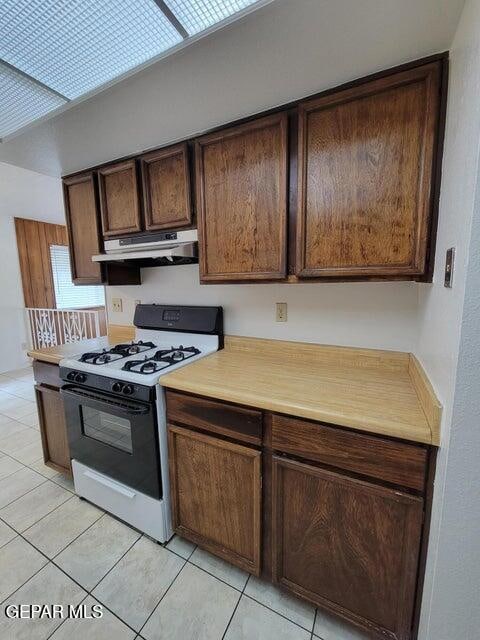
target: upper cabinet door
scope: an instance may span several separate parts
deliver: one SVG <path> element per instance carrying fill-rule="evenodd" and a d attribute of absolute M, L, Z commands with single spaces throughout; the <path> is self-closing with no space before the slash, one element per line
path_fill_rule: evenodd
<path fill-rule="evenodd" d="M 196 144 L 196 185 L 199 226 L 201 281 L 274 280 L 283 279 L 286 274 L 287 169 L 287 114 L 277 114 L 201 137 Z"/>
<path fill-rule="evenodd" d="M 141 231 L 142 227 L 141 222 L 135 160 L 130 160 L 110 165 L 98 170 L 99 185 L 103 235 L 107 237 L 117 236 Z"/>
<path fill-rule="evenodd" d="M 384 276 L 421 275 L 425 271 L 432 204 L 431 189 L 439 106 L 440 63 L 433 63 L 401 72 L 301 104 L 299 108 L 298 212 L 296 247 L 296 272 L 299 277 Z"/>
<path fill-rule="evenodd" d="M 88 172 L 73 177 L 64 179 L 63 186 L 64 200 L 69 243 L 72 277 L 74 283 L 88 285 L 102 283 L 102 269 L 100 264 L 92 262 L 91 257 L 101 252 L 100 234 L 95 179 L 93 172 Z"/>
<path fill-rule="evenodd" d="M 187 143 L 183 143 L 169 148 L 147 154 L 140 158 L 143 188 L 143 195 L 145 222 L 145 229 L 150 230 L 171 229 L 190 225 L 192 221 L 191 190 L 188 151 Z"/>

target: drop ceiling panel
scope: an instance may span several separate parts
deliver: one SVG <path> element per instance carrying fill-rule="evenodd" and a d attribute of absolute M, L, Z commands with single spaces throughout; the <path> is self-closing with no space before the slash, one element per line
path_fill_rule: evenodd
<path fill-rule="evenodd" d="M 54 93 L 23 76 L 0 62 L 0 94 L 1 98 L 0 119 L 0 139 L 1 139 L 32 121 L 41 117 L 63 105 L 67 102 Z"/>
<path fill-rule="evenodd" d="M 196 34 L 231 16 L 255 3 L 256 0 L 164 0 L 171 10 L 190 35 Z"/>
<path fill-rule="evenodd" d="M 152 0 L 3 0 L 0 4 L 0 58 L 52 88 L 70 99 L 75 99 L 167 50 L 182 40 L 180 35 Z"/>

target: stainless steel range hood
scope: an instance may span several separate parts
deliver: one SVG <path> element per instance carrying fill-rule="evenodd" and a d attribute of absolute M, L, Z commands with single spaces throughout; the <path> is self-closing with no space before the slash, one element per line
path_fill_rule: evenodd
<path fill-rule="evenodd" d="M 140 266 L 163 266 L 194 263 L 198 262 L 198 237 L 196 228 L 183 231 L 169 231 L 139 235 L 104 241 L 105 254 L 92 256 L 92 262 L 134 262 Z"/>

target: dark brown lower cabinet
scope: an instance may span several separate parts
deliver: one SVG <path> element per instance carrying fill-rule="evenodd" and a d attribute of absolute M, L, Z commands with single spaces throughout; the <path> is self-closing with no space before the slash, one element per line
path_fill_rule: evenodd
<path fill-rule="evenodd" d="M 63 401 L 60 394 L 60 387 L 62 382 L 59 376 L 59 366 L 54 364 L 34 360 L 33 369 L 36 383 L 35 388 L 37 405 L 44 460 L 46 465 L 62 473 L 71 475 L 71 465 Z"/>
<path fill-rule="evenodd" d="M 416 637 L 416 619 L 421 599 L 422 559 L 426 553 L 428 535 L 424 515 L 431 503 L 431 469 L 434 464 L 435 450 L 428 447 L 291 417 L 262 412 L 230 403 L 167 391 L 167 414 L 169 422 L 169 456 L 174 527 L 176 532 L 228 561 L 268 580 L 356 625 L 373 638 L 412 640 Z"/>
<path fill-rule="evenodd" d="M 44 459 L 45 464 L 54 468 L 63 473 L 71 473 L 69 447 L 68 443 L 63 401 L 58 390 L 42 385 L 36 385 L 35 389 L 38 409 Z"/>
<path fill-rule="evenodd" d="M 404 640 L 410 637 L 423 514 L 423 500 L 415 496 L 329 471 L 300 462 L 273 456 L 273 500 L 272 519 L 273 577 L 275 581 L 309 600 L 334 612 L 342 614 L 363 627 L 379 632 L 380 636 Z"/>
<path fill-rule="evenodd" d="M 256 575 L 260 574 L 261 496 L 261 454 L 258 450 L 180 427 L 169 425 L 170 478 L 171 484 L 173 525 L 176 532 L 230 562 Z"/>

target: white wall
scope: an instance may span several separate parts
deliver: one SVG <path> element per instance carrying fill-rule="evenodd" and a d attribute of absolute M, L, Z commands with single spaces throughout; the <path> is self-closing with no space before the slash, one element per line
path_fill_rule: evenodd
<path fill-rule="evenodd" d="M 0 372 L 18 368 L 28 362 L 22 344 L 26 340 L 23 310 L 24 304 L 14 223 L 14 217 L 22 217 L 63 224 L 64 218 L 60 180 L 0 162 L 0 339 Z"/>
<path fill-rule="evenodd" d="M 17 250 L 13 217 L 0 215 L 0 252 L 2 263 L 0 270 L 0 373 L 18 368 L 25 364 L 27 360 L 22 345 L 26 341 L 25 326 L 22 309 L 24 305 Z"/>
<path fill-rule="evenodd" d="M 225 314 L 225 332 L 229 334 L 367 347 L 393 349 L 411 351 L 415 342 L 417 324 L 417 289 L 415 283 L 364 283 L 205 285 L 199 285 L 198 265 L 149 268 L 142 270 L 143 283 L 139 286 L 107 287 L 107 303 L 110 322 L 114 324 L 132 324 L 135 300 L 146 303 L 223 305 Z M 275 323 L 275 302 L 288 302 L 288 322 Z M 123 313 L 114 313 L 111 304 L 112 297 L 122 297 Z"/>
<path fill-rule="evenodd" d="M 480 243 L 478 237 L 479 220 L 478 201 L 475 197 L 478 180 L 480 136 L 480 0 L 469 0 L 466 4 L 451 50 L 450 85 L 439 219 L 435 281 L 433 286 L 422 285 L 420 293 L 417 354 L 425 367 L 444 406 L 441 446 L 438 457 L 432 522 L 420 638 L 435 640 L 472 640 L 480 636 L 480 615 L 478 593 L 480 587 L 479 544 L 480 519 L 479 486 L 479 369 L 478 260 Z M 453 289 L 443 288 L 442 277 L 446 248 L 456 246 L 456 261 Z M 475 235 L 470 238 L 476 202 Z"/>

